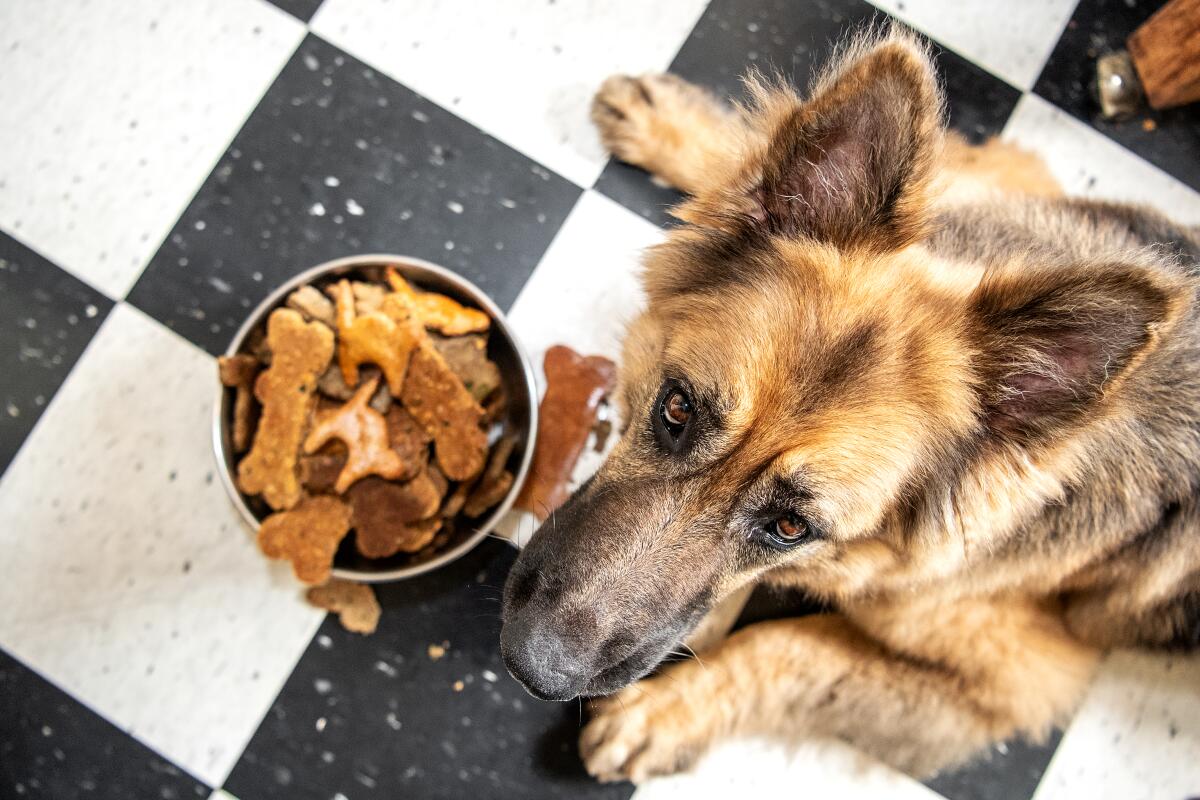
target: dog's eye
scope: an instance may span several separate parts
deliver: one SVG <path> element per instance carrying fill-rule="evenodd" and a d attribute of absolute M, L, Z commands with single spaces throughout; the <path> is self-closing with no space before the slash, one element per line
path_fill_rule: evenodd
<path fill-rule="evenodd" d="M 767 527 L 767 533 L 773 544 L 779 547 L 790 547 L 804 540 L 808 537 L 809 530 L 807 524 L 794 514 L 788 513 L 775 518 Z"/>
<path fill-rule="evenodd" d="M 693 413 L 693 408 L 690 398 L 681 390 L 676 388 L 669 391 L 663 399 L 660 406 L 660 415 L 664 425 L 672 436 L 678 436 L 690 420 Z"/>

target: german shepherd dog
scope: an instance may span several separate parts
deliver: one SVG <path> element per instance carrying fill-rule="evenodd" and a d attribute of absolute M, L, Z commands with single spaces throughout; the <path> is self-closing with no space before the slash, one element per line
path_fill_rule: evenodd
<path fill-rule="evenodd" d="M 646 308 L 627 331 L 617 399 L 624 432 L 604 465 L 528 542 L 505 586 L 501 650 L 510 672 L 536 697 L 558 700 L 603 695 L 579 740 L 587 770 L 601 780 L 641 779 L 684 769 L 718 739 L 741 735 L 838 737 L 915 776 L 928 775 L 1016 734 L 1037 738 L 1070 715 L 1104 649 L 1200 647 L 1200 322 L 1197 303 L 1200 228 L 1184 228 L 1147 209 L 1064 197 L 1041 161 L 1002 142 L 972 147 L 943 129 L 943 102 L 928 53 L 910 34 L 894 29 L 864 33 L 842 48 L 803 99 L 779 81 L 749 78 L 751 103 L 733 109 L 672 75 L 609 78 L 594 98 L 593 117 L 610 152 L 691 196 L 674 212 L 683 222 L 644 257 Z M 804 590 L 834 611 L 746 626 L 695 659 L 669 663 L 642 681 L 726 595 L 763 583 Z"/>

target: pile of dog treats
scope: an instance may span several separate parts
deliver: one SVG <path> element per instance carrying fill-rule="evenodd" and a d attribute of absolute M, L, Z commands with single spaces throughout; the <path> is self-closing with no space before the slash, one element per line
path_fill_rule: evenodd
<path fill-rule="evenodd" d="M 220 359 L 220 381 L 235 391 L 230 442 L 238 456 L 236 486 L 265 513 L 257 538 L 264 555 L 289 560 L 298 579 L 310 586 L 309 601 L 340 613 L 343 624 L 361 632 L 373 632 L 380 609 L 369 587 L 329 580 L 335 554 L 348 535 L 360 555 L 371 559 L 406 555 L 414 563 L 426 560 L 453 540 L 457 519 L 481 517 L 504 498 L 515 479 L 506 466 L 517 442 L 511 434 L 500 435 L 489 449 L 489 431 L 502 417 L 506 403 L 497 366 L 487 358 L 488 315 L 446 296 L 415 289 L 392 267 L 377 280 L 340 280 L 321 287 L 311 284 L 295 291 L 269 316 L 265 330 L 251 336 L 244 353 Z"/>

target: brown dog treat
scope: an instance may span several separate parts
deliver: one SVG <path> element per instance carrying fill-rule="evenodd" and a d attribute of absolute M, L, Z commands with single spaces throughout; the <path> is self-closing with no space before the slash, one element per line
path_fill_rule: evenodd
<path fill-rule="evenodd" d="M 237 487 L 247 494 L 261 494 L 266 502 L 275 510 L 291 508 L 300 500 L 301 492 L 296 473 L 296 464 L 300 443 L 315 395 L 317 377 L 324 371 L 332 356 L 334 335 L 328 327 L 318 323 L 305 323 L 299 312 L 289 309 L 277 309 L 268 318 L 268 342 L 273 354 L 271 366 L 260 374 L 255 383 L 255 395 L 263 409 L 250 452 L 238 465 Z"/>
<path fill-rule="evenodd" d="M 516 503 L 517 507 L 530 511 L 543 520 L 567 499 L 570 476 L 595 423 L 600 403 L 611 390 L 615 381 L 616 367 L 609 359 L 598 356 L 583 357 L 566 346 L 557 345 L 547 350 L 544 360 L 547 388 L 539 408 L 538 434 L 531 472 Z"/>
<path fill-rule="evenodd" d="M 444 337 L 433 335 L 430 339 L 449 367 L 458 376 L 477 402 L 483 402 L 500 384 L 500 372 L 498 366 L 487 358 L 486 338 L 481 335 L 470 335 L 450 337 Z"/>
<path fill-rule="evenodd" d="M 485 400 L 483 404 L 484 410 L 484 424 L 489 425 L 501 420 L 507 408 L 507 394 L 503 385 L 501 385 L 494 390 Z"/>
<path fill-rule="evenodd" d="M 450 483 L 448 480 L 436 465 L 431 463 L 426 467 L 426 473 L 438 496 L 439 504 L 446 495 L 449 490 Z"/>
<path fill-rule="evenodd" d="M 247 338 L 246 344 L 244 350 L 251 355 L 263 366 L 269 366 L 271 362 L 271 354 L 267 339 L 265 330 L 261 327 L 257 327 L 251 331 Z"/>
<path fill-rule="evenodd" d="M 342 401 L 347 401 L 354 395 L 354 389 L 345 382 L 340 366 L 335 363 L 329 366 L 320 377 L 318 381 L 318 390 L 327 397 Z M 369 378 L 364 369 L 362 377 Z"/>
<path fill-rule="evenodd" d="M 345 452 L 319 452 L 314 454 L 304 455 L 299 458 L 299 471 L 301 484 L 308 492 L 316 494 L 334 492 L 337 479 L 347 462 L 347 456 Z"/>
<path fill-rule="evenodd" d="M 433 440 L 416 419 L 399 403 L 394 403 L 385 416 L 387 426 L 389 442 L 393 449 L 407 462 L 424 462 L 428 456 L 427 448 Z"/>
<path fill-rule="evenodd" d="M 356 281 L 351 283 L 354 296 L 356 310 L 359 315 L 380 311 L 387 292 L 383 286 L 378 284 Z"/>
<path fill-rule="evenodd" d="M 308 584 L 320 584 L 328 580 L 334 556 L 341 541 L 351 528 L 351 508 L 339 499 L 328 496 L 304 498 L 293 510 L 279 512 L 267 517 L 261 524 L 258 535 L 258 543 L 261 551 L 270 558 L 288 559 L 298 580 Z"/>
<path fill-rule="evenodd" d="M 448 336 L 455 336 L 486 331 L 490 326 L 490 318 L 482 311 L 464 306 L 447 296 L 430 292 L 418 292 L 393 268 L 388 268 L 387 279 L 393 291 L 407 299 L 415 310 L 418 317 L 425 327 L 434 329 Z"/>
<path fill-rule="evenodd" d="M 512 487 L 514 476 L 507 469 L 494 479 L 487 481 L 481 481 L 464 504 L 463 511 L 468 517 L 478 517 L 482 515 L 501 501 Z"/>
<path fill-rule="evenodd" d="M 386 383 L 382 383 L 378 388 L 367 404 L 375 411 L 385 416 L 389 413 L 393 403 L 393 399 Z"/>
<path fill-rule="evenodd" d="M 245 451 L 249 446 L 252 433 L 255 412 L 253 392 L 254 381 L 260 368 L 260 363 L 254 356 L 247 354 L 240 354 L 228 357 L 218 357 L 219 375 L 222 385 L 235 389 L 235 398 L 233 411 L 232 442 L 235 452 L 240 453 Z"/>
<path fill-rule="evenodd" d="M 436 527 L 430 528 L 428 518 L 436 513 L 441 498 L 427 473 L 423 472 L 407 483 L 395 483 L 371 477 L 358 482 L 347 493 L 352 509 L 352 523 L 355 530 L 355 544 L 361 555 L 370 558 L 384 558 L 399 552 L 414 552 L 424 547 L 436 532 Z"/>
<path fill-rule="evenodd" d="M 374 633 L 381 615 L 381 608 L 373 590 L 369 585 L 338 579 L 332 579 L 324 585 L 309 588 L 306 593 L 306 598 L 311 605 L 338 614 L 340 623 L 348 631 L 363 634 Z"/>
<path fill-rule="evenodd" d="M 310 285 L 305 285 L 289 294 L 285 302 L 288 307 L 298 311 L 309 321 L 317 321 L 327 325 L 331 328 L 336 327 L 335 311 L 333 303 L 314 287 Z"/>
<path fill-rule="evenodd" d="M 406 462 L 390 445 L 385 418 L 367 405 L 377 387 L 378 377 L 362 384 L 351 400 L 337 410 L 323 415 L 314 426 L 304 443 L 304 452 L 312 454 L 334 438 L 342 441 L 348 449 L 347 462 L 334 485 L 337 493 L 343 493 L 358 480 L 371 474 L 390 479 L 404 478 L 414 474 L 421 467 L 419 462 Z"/>
<path fill-rule="evenodd" d="M 407 409 L 433 439 L 438 464 L 447 478 L 457 481 L 469 480 L 482 469 L 486 455 L 486 433 L 481 427 L 483 411 L 430 343 L 423 340 L 413 354 L 401 399 Z"/>
<path fill-rule="evenodd" d="M 410 356 L 417 341 L 419 329 L 408 316 L 409 312 L 402 305 L 394 304 L 388 309 L 363 315 L 356 315 L 353 294 L 349 281 L 343 280 L 336 285 L 337 303 L 338 361 L 345 383 L 356 388 L 359 384 L 359 366 L 364 363 L 374 363 L 382 369 L 393 397 L 401 392 Z"/>
<path fill-rule="evenodd" d="M 476 482 L 465 482 L 459 484 L 446 500 L 441 509 L 440 514 L 445 519 L 449 519 L 459 514 L 462 510 Z"/>

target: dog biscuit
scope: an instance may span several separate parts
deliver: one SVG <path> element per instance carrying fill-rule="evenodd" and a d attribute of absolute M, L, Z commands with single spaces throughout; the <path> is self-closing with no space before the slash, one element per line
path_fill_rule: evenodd
<path fill-rule="evenodd" d="M 274 510 L 292 508 L 300 499 L 301 491 L 296 472 L 296 464 L 304 428 L 309 417 L 318 378 L 332 358 L 334 335 L 329 328 L 317 322 L 306 323 L 298 311 L 278 308 L 268 319 L 268 343 L 272 352 L 272 365 L 260 374 L 255 383 L 255 395 L 263 408 L 251 450 L 238 465 L 237 486 L 248 495 L 260 494 Z"/>
<path fill-rule="evenodd" d="M 487 314 L 477 309 L 466 307 L 449 297 L 431 292 L 418 292 L 393 268 L 388 268 L 387 279 L 393 291 L 407 299 L 415 310 L 417 316 L 425 327 L 434 329 L 447 336 L 455 336 L 486 331 L 490 326 L 490 319 Z"/>
<path fill-rule="evenodd" d="M 346 630 L 364 635 L 374 633 L 381 615 L 381 607 L 373 590 L 369 585 L 338 579 L 332 579 L 325 584 L 309 588 L 306 593 L 306 598 L 311 605 L 338 614 L 339 621 Z"/>
<path fill-rule="evenodd" d="M 400 401 L 433 439 L 437 462 L 447 478 L 457 481 L 472 479 L 483 467 L 486 456 L 487 435 L 481 426 L 483 411 L 429 341 L 421 341 L 413 356 Z"/>
<path fill-rule="evenodd" d="M 261 551 L 268 557 L 290 560 L 297 579 L 308 584 L 322 584 L 329 578 L 334 556 L 341 541 L 351 529 L 351 508 L 339 499 L 329 496 L 319 496 L 304 499 L 291 510 L 278 512 L 266 518 L 261 524 L 258 535 L 258 543 Z"/>
<path fill-rule="evenodd" d="M 242 453 L 249 447 L 255 415 L 253 391 L 254 382 L 261 366 L 259 361 L 254 356 L 247 354 L 239 354 L 228 357 L 223 356 L 218 358 L 220 380 L 224 386 L 235 389 L 235 399 L 233 412 L 232 441 L 235 453 Z"/>
<path fill-rule="evenodd" d="M 383 372 L 393 396 L 398 395 L 402 389 L 409 359 L 417 340 L 417 326 L 402 318 L 407 312 L 393 303 L 390 314 L 382 310 L 362 315 L 356 315 L 353 293 L 349 280 L 341 280 L 336 287 L 338 362 L 346 385 L 357 388 L 359 381 L 359 366 L 364 363 L 375 363 Z"/>

